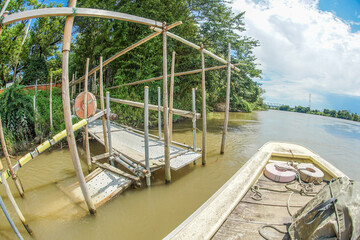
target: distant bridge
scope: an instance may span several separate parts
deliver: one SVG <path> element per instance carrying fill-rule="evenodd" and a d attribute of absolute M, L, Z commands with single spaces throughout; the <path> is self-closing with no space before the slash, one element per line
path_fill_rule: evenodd
<path fill-rule="evenodd" d="M 264 102 L 267 107 L 270 108 L 278 108 L 285 105 L 286 104 L 274 103 L 268 102 Z"/>

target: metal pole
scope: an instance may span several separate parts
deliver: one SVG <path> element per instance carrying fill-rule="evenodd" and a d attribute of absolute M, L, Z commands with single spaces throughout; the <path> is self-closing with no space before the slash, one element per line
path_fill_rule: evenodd
<path fill-rule="evenodd" d="M 196 89 L 192 88 L 192 106 L 193 116 L 192 120 L 193 126 L 193 150 L 195 151 L 197 150 L 196 145 L 196 114 L 195 116 L 196 112 L 196 104 L 195 100 L 196 102 L 195 95 L 195 90 Z M 194 162 L 194 165 L 196 165 L 196 159 Z"/>
<path fill-rule="evenodd" d="M 229 42 L 228 47 L 228 61 L 227 82 L 226 101 L 226 105 L 224 122 L 224 126 L 222 138 L 220 154 L 224 154 L 225 149 L 225 145 L 227 130 L 228 126 L 229 114 L 230 94 L 230 90 L 231 72 L 231 45 Z"/>
<path fill-rule="evenodd" d="M 202 67 L 202 112 L 203 124 L 202 143 L 202 165 L 206 165 L 206 140 L 207 130 L 206 111 L 206 94 L 205 75 L 205 65 L 204 50 L 203 45 L 201 45 L 201 49 Z"/>
<path fill-rule="evenodd" d="M 145 160 L 147 172 L 146 177 L 146 183 L 148 187 L 151 185 L 150 176 L 151 176 L 149 158 L 149 110 L 148 106 L 149 102 L 149 87 L 147 86 L 145 86 L 144 99 L 144 131 L 145 151 Z"/>
<path fill-rule="evenodd" d="M 5 205 L 4 204 L 2 199 L 0 195 L 0 205 L 7 219 L 16 235 L 20 240 L 23 240 L 23 238 L 15 225 L 10 216 L 7 210 Z"/>
<path fill-rule="evenodd" d="M 110 162 L 112 166 L 115 166 L 114 160 L 112 158 L 112 150 L 111 133 L 110 116 L 111 109 L 110 108 L 110 93 L 108 92 L 106 92 L 106 121 L 108 137 L 108 141 L 109 155 Z"/>
<path fill-rule="evenodd" d="M 159 139 L 160 141 L 162 137 L 161 124 L 161 89 L 162 88 L 158 87 L 158 133 Z"/>

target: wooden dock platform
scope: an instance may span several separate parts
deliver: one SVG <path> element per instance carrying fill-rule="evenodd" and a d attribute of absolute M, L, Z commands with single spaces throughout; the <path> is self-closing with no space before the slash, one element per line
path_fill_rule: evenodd
<path fill-rule="evenodd" d="M 142 166 L 145 167 L 145 150 L 144 135 L 135 132 L 128 128 L 124 128 L 111 122 L 111 134 L 113 151 L 123 155 L 129 159 Z M 172 170 L 178 170 L 201 157 L 200 153 L 195 152 L 190 149 L 185 149 L 174 145 L 170 145 L 170 166 Z M 164 145 L 163 141 L 150 138 L 149 141 L 150 169 L 154 171 L 161 168 L 165 165 L 164 156 Z M 89 124 L 89 134 L 101 143 L 104 144 L 102 121 L 98 120 Z"/>

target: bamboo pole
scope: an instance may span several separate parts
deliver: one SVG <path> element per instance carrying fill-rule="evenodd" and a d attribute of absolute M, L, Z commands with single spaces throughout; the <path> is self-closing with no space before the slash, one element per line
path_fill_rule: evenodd
<path fill-rule="evenodd" d="M 161 89 L 162 88 L 158 87 L 158 137 L 160 141 L 162 137 L 161 124 Z"/>
<path fill-rule="evenodd" d="M 18 217 L 29 234 L 32 235 L 32 231 L 26 221 L 14 198 L 11 192 L 10 188 L 4 175 L 3 174 L 2 169 L 2 165 L 0 171 L 0 172 L 2 184 L 3 184 L 6 194 L 16 213 Z"/>
<path fill-rule="evenodd" d="M 227 81 L 226 100 L 226 105 L 224 123 L 224 127 L 222 136 L 222 140 L 221 145 L 220 154 L 224 154 L 225 150 L 225 145 L 227 132 L 229 116 L 229 111 L 230 97 L 230 93 L 231 75 L 231 45 L 229 42 L 228 47 L 228 62 L 227 77 Z"/>
<path fill-rule="evenodd" d="M 206 165 L 206 140 L 207 130 L 206 111 L 206 94 L 205 75 L 205 60 L 204 56 L 203 45 L 201 45 L 202 49 L 201 51 L 202 65 L 202 110 L 203 124 L 202 143 L 202 165 Z"/>
<path fill-rule="evenodd" d="M 150 79 L 141 80 L 133 82 L 107 88 L 107 90 L 109 90 L 119 88 L 121 87 L 135 85 L 149 82 L 153 81 L 162 80 L 163 78 L 163 76 L 159 76 L 159 77 L 150 78 Z M 176 77 L 180 76 L 194 74 L 203 72 L 202 71 L 202 69 L 195 69 L 197 70 L 193 70 L 184 72 L 175 73 L 174 76 Z M 223 66 L 218 66 L 207 68 L 205 68 L 205 71 L 209 71 L 216 70 L 220 69 L 227 68 L 227 65 L 221 65 Z M 240 65 L 244 65 L 242 63 L 238 63 L 236 64 L 232 64 L 236 66 Z M 172 76 L 170 75 L 169 75 L 168 78 Z"/>
<path fill-rule="evenodd" d="M 163 102 L 164 112 L 163 116 L 164 128 L 164 147 L 165 169 L 165 183 L 170 183 L 171 181 L 170 160 L 169 141 L 168 112 L 168 102 L 167 81 L 167 39 L 166 22 L 164 22 L 163 25 L 163 78 Z"/>
<path fill-rule="evenodd" d="M 50 130 L 52 133 L 53 125 L 52 109 L 52 89 L 53 87 L 52 82 L 53 72 L 51 72 L 50 81 L 50 92 L 49 105 L 50 121 Z"/>
<path fill-rule="evenodd" d="M 88 189 L 86 183 L 82 170 L 77 149 L 76 146 L 76 142 L 72 126 L 72 121 L 70 107 L 69 84 L 68 68 L 69 66 L 69 57 L 71 37 L 72 30 L 74 18 L 74 15 L 69 15 L 66 19 L 64 31 L 63 44 L 62 72 L 62 94 L 64 117 L 67 134 L 67 138 L 72 158 L 73 163 L 79 183 L 82 192 L 84 196 L 85 201 L 91 214 L 95 214 L 96 210 L 95 206 L 92 200 Z M 76 0 L 69 0 L 69 7 L 73 9 L 76 5 Z"/>
<path fill-rule="evenodd" d="M 144 111 L 144 132 L 145 152 L 145 160 L 147 173 L 146 176 L 146 183 L 148 187 L 151 185 L 150 179 L 151 173 L 150 169 L 149 156 L 149 110 L 148 106 L 149 102 L 149 87 L 147 86 L 145 86 L 144 97 L 144 106 L 145 104 Z"/>
<path fill-rule="evenodd" d="M 70 95 L 71 99 L 74 99 L 75 90 L 77 89 L 75 89 L 76 85 L 72 85 L 71 87 L 71 97 Z M 75 74 L 73 74 L 72 77 L 72 84 L 74 83 L 75 79 Z"/>
<path fill-rule="evenodd" d="M 84 87 L 84 91 L 85 95 L 84 96 L 84 115 L 87 120 L 88 117 L 88 101 L 87 97 L 88 91 L 88 78 L 89 62 L 89 58 L 87 58 L 86 63 L 85 78 Z M 91 158 L 90 153 L 89 138 L 88 129 L 88 125 L 86 124 L 84 129 L 85 139 L 85 146 L 87 163 L 88 167 L 88 171 L 91 172 L 92 170 Z"/>
<path fill-rule="evenodd" d="M 38 79 L 37 81 L 36 79 L 35 88 L 33 99 L 33 103 L 34 117 L 35 122 L 34 126 L 35 124 L 35 129 L 37 129 L 37 118 L 36 103 L 37 87 L 37 83 Z"/>
<path fill-rule="evenodd" d="M 94 74 L 92 83 L 93 83 L 92 87 L 92 91 L 96 96 L 97 94 L 97 87 L 96 78 L 97 76 L 96 71 Z"/>
<path fill-rule="evenodd" d="M 2 9 L 0 14 L 0 18 L 3 17 L 5 18 L 8 14 L 9 12 L 4 10 L 6 9 L 8 2 L 9 4 L 9 0 L 7 0 L 7 1 L 4 5 Z M 0 25 L 0 36 L 1 34 L 3 29 L 3 25 L 1 23 Z"/>
<path fill-rule="evenodd" d="M 100 56 L 100 70 L 99 75 L 100 73 L 99 80 L 99 85 L 100 97 L 100 101 L 101 111 L 104 111 L 105 108 L 104 103 L 104 99 L 103 80 L 103 58 L 104 57 Z M 104 115 L 102 118 L 103 134 L 103 136 L 105 148 L 105 152 L 109 152 L 109 147 L 107 135 L 106 124 L 106 118 Z"/>
<path fill-rule="evenodd" d="M 7 164 L 9 168 L 10 174 L 20 195 L 22 198 L 24 195 L 24 191 L 20 181 L 17 176 L 15 172 L 11 163 L 11 162 L 6 145 L 2 126 L 1 115 L 0 117 L 0 137 L 2 148 Z"/>
<path fill-rule="evenodd" d="M 174 82 L 175 64 L 175 51 L 172 52 L 172 57 L 171 74 L 170 88 L 169 111 L 169 140 L 171 143 L 172 139 L 172 135 L 173 123 L 172 124 L 173 118 L 173 102 Z"/>
<path fill-rule="evenodd" d="M 196 105 L 195 90 L 196 89 L 192 88 L 192 110 L 194 114 L 192 121 L 193 125 L 193 149 L 196 153 L 197 150 L 196 143 L 196 119 L 195 115 L 196 111 Z M 194 162 L 194 165 L 196 165 L 196 159 Z"/>
<path fill-rule="evenodd" d="M 11 0 L 6 0 L 1 10 L 0 15 L 0 19 L 5 13 L 5 11 L 10 1 Z"/>
<path fill-rule="evenodd" d="M 112 166 L 115 166 L 114 162 L 112 158 L 112 149 L 111 132 L 110 115 L 111 110 L 110 105 L 110 93 L 108 92 L 106 92 L 106 122 L 107 128 L 108 140 L 109 156 L 110 162 Z"/>

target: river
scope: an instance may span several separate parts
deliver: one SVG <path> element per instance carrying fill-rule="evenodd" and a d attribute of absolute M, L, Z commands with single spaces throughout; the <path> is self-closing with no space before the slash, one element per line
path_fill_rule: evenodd
<path fill-rule="evenodd" d="M 155 173 L 151 188 L 131 189 L 127 191 L 98 209 L 96 216 L 91 216 L 77 205 L 73 203 L 59 190 L 59 186 L 66 186 L 76 181 L 70 154 L 68 149 L 54 149 L 43 154 L 25 166 L 18 173 L 25 188 L 25 199 L 20 198 L 11 180 L 8 181 L 10 185 L 21 210 L 34 233 L 35 239 L 154 239 L 160 239 L 165 236 L 183 221 L 203 203 L 220 187 L 265 143 L 269 141 L 284 141 L 296 143 L 309 148 L 337 167 L 353 179 L 360 180 L 359 174 L 360 154 L 358 150 L 360 143 L 360 123 L 340 119 L 297 113 L 270 110 L 261 112 L 248 113 L 230 113 L 229 127 L 226 142 L 225 155 L 219 155 L 224 113 L 212 113 L 208 114 L 207 157 L 208 166 L 202 167 L 200 158 L 196 166 L 192 164 L 176 172 L 172 172 L 172 184 L 164 185 L 164 176 L 161 170 Z M 173 140 L 192 145 L 192 124 L 190 119 L 174 124 Z M 0 213 L 0 239 L 15 239 L 15 235 L 12 231 L 4 216 Z M 18 228 L 25 239 L 32 239 L 24 229 L 13 211 L 2 187 L 0 193 Z M 91 144 L 92 156 L 101 153 L 103 147 L 93 141 Z M 86 173 L 85 157 L 83 149 L 79 147 L 84 173 Z M 201 132 L 198 130 L 197 145 L 201 147 Z M 200 120 L 197 128 L 202 128 Z M 157 134 L 156 129 L 152 129 L 152 133 Z"/>

